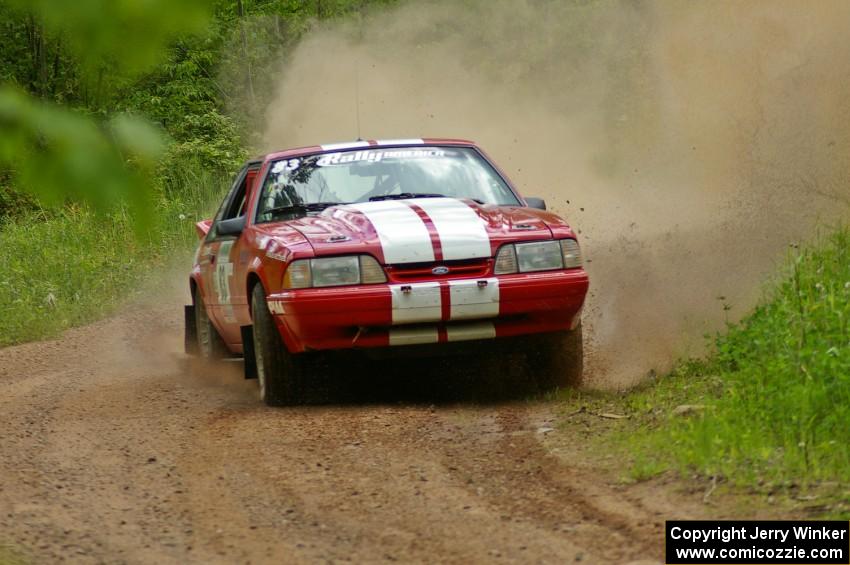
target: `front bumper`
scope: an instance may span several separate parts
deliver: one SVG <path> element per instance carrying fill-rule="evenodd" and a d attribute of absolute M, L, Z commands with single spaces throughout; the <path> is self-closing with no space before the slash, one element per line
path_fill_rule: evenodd
<path fill-rule="evenodd" d="M 586 272 L 582 269 L 566 270 L 402 284 L 387 284 L 293 290 L 267 296 L 269 306 L 288 349 L 294 353 L 312 350 L 363 348 L 485 339 L 572 329 L 577 325 L 589 284 Z"/>

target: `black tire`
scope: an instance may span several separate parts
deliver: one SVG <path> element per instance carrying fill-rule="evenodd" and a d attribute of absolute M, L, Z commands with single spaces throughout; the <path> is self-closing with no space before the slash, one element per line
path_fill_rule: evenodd
<path fill-rule="evenodd" d="M 261 398 L 268 406 L 281 406 L 299 404 L 305 400 L 304 389 L 306 380 L 305 359 L 301 356 L 291 354 L 283 342 L 268 307 L 264 289 L 261 284 L 256 284 L 252 291 L 253 335 L 257 374 Z"/>
<path fill-rule="evenodd" d="M 198 347 L 198 354 L 202 359 L 209 360 L 220 359 L 230 355 L 229 351 L 220 335 L 210 319 L 203 300 L 200 288 L 196 287 L 194 293 L 194 297 L 196 332 Z"/>
<path fill-rule="evenodd" d="M 583 370 L 583 345 L 581 323 L 574 330 L 540 335 L 533 342 L 532 347 L 526 352 L 532 377 L 542 389 L 547 390 L 569 387 L 578 387 L 582 384 Z"/>

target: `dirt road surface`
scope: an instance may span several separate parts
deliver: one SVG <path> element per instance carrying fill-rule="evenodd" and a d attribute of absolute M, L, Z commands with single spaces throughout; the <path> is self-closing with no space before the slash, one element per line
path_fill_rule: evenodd
<path fill-rule="evenodd" d="M 600 473 L 566 453 L 554 455 L 544 439 L 552 422 L 551 403 L 501 396 L 475 361 L 362 363 L 331 382 L 321 404 L 274 410 L 258 402 L 255 382 L 242 379 L 240 362 L 194 368 L 181 352 L 180 304 L 128 309 L 111 319 L 68 332 L 59 340 L 0 349 L 0 544 L 34 562 L 186 563 L 410 562 L 653 563 L 662 559 L 663 519 L 684 512 L 659 493 L 622 485 L 609 473 Z"/>

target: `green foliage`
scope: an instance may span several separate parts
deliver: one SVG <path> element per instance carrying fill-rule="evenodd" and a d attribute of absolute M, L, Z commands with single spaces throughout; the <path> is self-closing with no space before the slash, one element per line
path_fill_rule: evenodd
<path fill-rule="evenodd" d="M 219 42 L 209 36 L 180 41 L 172 50 L 167 61 L 154 72 L 141 79 L 121 102 L 119 108 L 143 114 L 166 130 L 174 141 L 175 146 L 170 148 L 168 156 L 177 158 L 195 157 L 207 166 L 220 171 L 232 171 L 240 165 L 245 156 L 235 122 L 223 113 L 222 108 L 220 87 L 214 79 Z"/>
<path fill-rule="evenodd" d="M 114 210 L 116 205 L 130 203 L 131 216 L 146 219 L 151 186 L 173 184 L 170 176 L 175 163 L 193 161 L 218 173 L 234 172 L 246 157 L 244 140 L 256 140 L 266 105 L 271 98 L 281 57 L 316 20 L 342 15 L 372 4 L 386 4 L 392 0 L 226 1 L 192 0 L 175 4 L 166 0 L 104 2 L 100 0 L 84 0 L 70 4 L 54 0 L 16 0 L 0 6 L 5 34 L 0 39 L 0 80 L 21 87 L 0 89 L 0 125 L 11 133 L 1 142 L 0 169 L 12 172 L 14 190 L 7 184 L 0 196 L 0 214 L 29 201 L 19 193 L 27 189 L 46 207 L 69 200 L 91 203 L 99 210 Z M 156 169 L 163 177 L 160 184 L 150 176 L 157 151 L 150 151 L 169 137 L 168 150 Z M 155 129 L 144 130 L 141 118 L 155 122 L 165 134 L 158 143 Z M 208 12 L 214 12 L 215 18 L 206 27 Z M 132 127 L 133 135 L 115 135 Z M 127 112 L 137 118 L 116 117 Z"/>
<path fill-rule="evenodd" d="M 850 312 L 850 231 L 842 228 L 821 246 L 801 251 L 793 257 L 786 279 L 778 286 L 771 299 L 760 307 L 743 323 L 730 329 L 718 342 L 718 364 L 725 383 L 724 395 L 716 402 L 716 411 L 694 422 L 680 438 L 693 454 L 694 462 L 706 472 L 734 473 L 749 477 L 766 475 L 786 480 L 839 478 L 850 479 L 850 336 L 847 323 Z"/>
<path fill-rule="evenodd" d="M 8 17 L 6 28 L 15 39 L 28 38 L 26 50 L 12 44 L 7 38 L 2 43 L 4 60 L 14 59 L 3 75 L 6 83 L 16 83 L 24 88 L 0 86 L 0 127 L 4 132 L 0 145 L 0 170 L 10 171 L 16 188 L 29 191 L 47 206 L 71 200 L 92 203 L 97 210 L 115 210 L 118 205 L 127 203 L 132 216 L 140 221 L 135 227 L 143 227 L 148 215 L 152 172 L 163 142 L 161 132 L 149 126 L 140 117 L 109 112 L 107 93 L 114 94 L 134 76 L 159 61 L 162 51 L 175 33 L 199 30 L 206 20 L 206 1 L 193 0 L 176 4 L 163 0 L 152 0 L 142 3 L 131 0 L 80 0 L 71 4 L 57 0 L 15 0 L 0 7 L 0 14 Z M 93 103 L 86 95 L 86 111 L 75 111 L 46 99 L 81 104 L 80 88 L 86 92 L 96 91 Z M 73 54 L 73 62 L 68 62 L 67 52 Z"/>
<path fill-rule="evenodd" d="M 229 173 L 223 173 L 205 166 L 202 161 L 195 158 L 179 158 L 172 156 L 164 163 L 168 166 L 168 171 L 162 171 L 159 175 L 162 206 L 169 206 L 174 208 L 184 215 L 194 215 L 200 219 L 200 215 L 214 210 L 219 204 L 221 199 L 234 179 Z"/>
<path fill-rule="evenodd" d="M 128 242 L 126 235 L 129 224 L 126 217 L 115 214 L 107 224 L 93 214 L 80 209 L 66 208 L 49 220 L 33 217 L 24 217 L 8 222 L 0 234 L 0 261 L 4 266 L 0 280 L 0 346 L 53 335 L 70 326 L 94 319 L 112 310 L 113 303 L 99 298 L 121 294 L 131 289 L 143 250 L 134 241 Z"/>
<path fill-rule="evenodd" d="M 8 179 L 3 177 L 0 173 L 0 230 L 5 219 L 31 212 L 37 209 L 37 204 L 31 195 L 13 189 L 8 183 Z"/>
<path fill-rule="evenodd" d="M 47 33 L 39 23 L 21 11 L 14 10 L 0 2 L 0 61 L 0 84 L 15 84 L 39 97 L 65 103 L 76 101 L 84 95 L 85 90 L 80 83 L 76 64 L 64 48 L 61 38 Z"/>
<path fill-rule="evenodd" d="M 209 8 L 207 0 L 182 0 L 178 3 L 167 0 L 148 0 L 141 2 L 134 0 L 76 0 L 70 3 L 63 0 L 7 0 L 11 6 L 30 16 L 42 31 L 62 40 L 66 44 L 86 81 L 100 88 L 119 79 L 126 79 L 148 69 L 160 61 L 166 47 L 175 35 L 202 31 L 208 20 Z"/>
<path fill-rule="evenodd" d="M 214 175 L 190 163 L 182 163 L 177 168 L 181 173 L 173 179 L 172 191 L 180 197 L 160 200 L 152 209 L 152 228 L 142 238 L 127 237 L 134 224 L 127 213 L 119 209 L 106 217 L 79 206 L 64 206 L 48 216 L 33 214 L 8 220 L 0 231 L 0 303 L 0 346 L 53 336 L 67 328 L 94 320 L 112 312 L 120 302 L 134 296 L 148 278 L 175 256 L 186 256 L 197 241 L 193 224 L 207 216 L 230 182 L 230 178 Z"/>
<path fill-rule="evenodd" d="M 104 130 L 87 118 L 49 104 L 36 101 L 22 93 L 8 89 L 0 89 L 0 127 L 5 133 L 0 139 L 0 165 L 14 171 L 16 185 L 36 195 L 47 205 L 59 204 L 70 198 L 91 202 L 100 211 L 113 209 L 119 203 L 126 202 L 141 219 L 146 219 L 149 209 L 147 172 L 153 168 L 161 151 L 160 133 L 144 122 L 126 115 L 116 116 Z"/>
<path fill-rule="evenodd" d="M 26 565 L 29 561 L 24 558 L 21 552 L 16 550 L 12 547 L 4 544 L 0 541 L 0 565 Z"/>
<path fill-rule="evenodd" d="M 630 438 L 631 445 L 644 445 L 640 453 L 706 476 L 721 477 L 737 484 L 767 488 L 813 485 L 826 481 L 850 482 L 850 333 L 847 326 L 850 313 L 850 229 L 842 228 L 816 246 L 794 253 L 781 280 L 754 313 L 718 339 L 716 355 L 707 362 L 683 365 L 668 376 L 629 395 L 629 408 L 640 416 L 646 431 Z M 701 409 L 687 416 L 675 415 L 674 407 L 684 404 L 699 404 Z"/>

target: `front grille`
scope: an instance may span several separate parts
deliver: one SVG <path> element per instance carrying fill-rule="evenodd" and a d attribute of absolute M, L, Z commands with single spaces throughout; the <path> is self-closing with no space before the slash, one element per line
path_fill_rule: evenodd
<path fill-rule="evenodd" d="M 486 276 L 492 271 L 492 258 L 466 260 L 393 265 L 387 265 L 386 270 L 392 280 L 400 282 L 406 282 L 443 279 L 448 278 L 470 278 Z M 444 267 L 448 269 L 447 273 L 439 274 L 433 273 L 433 268 Z"/>

